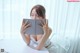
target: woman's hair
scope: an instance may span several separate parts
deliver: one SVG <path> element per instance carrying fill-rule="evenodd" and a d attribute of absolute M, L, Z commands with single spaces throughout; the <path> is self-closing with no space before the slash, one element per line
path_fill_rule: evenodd
<path fill-rule="evenodd" d="M 35 9 L 37 14 L 38 14 L 38 16 L 43 18 L 44 20 L 45 18 L 45 8 L 41 5 L 35 5 L 31 10 L 30 15 L 31 17 L 32 10 Z"/>

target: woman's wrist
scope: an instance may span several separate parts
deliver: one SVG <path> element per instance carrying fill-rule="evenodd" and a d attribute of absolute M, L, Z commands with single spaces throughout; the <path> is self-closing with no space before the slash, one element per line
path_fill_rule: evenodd
<path fill-rule="evenodd" d="M 27 43 L 27 46 L 29 46 L 29 43 Z"/>
<path fill-rule="evenodd" d="M 40 50 L 40 48 L 38 46 L 34 49 L 39 50 Z"/>

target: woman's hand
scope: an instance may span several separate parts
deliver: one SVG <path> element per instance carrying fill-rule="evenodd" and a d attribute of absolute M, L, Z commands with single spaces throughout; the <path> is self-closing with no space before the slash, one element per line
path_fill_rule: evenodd
<path fill-rule="evenodd" d="M 49 35 L 50 35 L 52 31 L 52 30 L 48 25 L 48 21 L 47 19 L 45 24 L 43 21 L 40 25 L 40 27 L 41 25 L 44 31 L 45 36 L 46 34 Z"/>
<path fill-rule="evenodd" d="M 21 34 L 24 34 L 27 28 L 30 27 L 30 22 L 29 24 L 27 19 L 27 22 L 22 21 L 24 22 L 22 22 L 21 31 L 20 30 Z"/>
<path fill-rule="evenodd" d="M 43 26 L 44 34 L 46 35 L 50 35 L 52 31 L 50 27 L 48 25 L 48 21 L 46 19 L 46 22 Z"/>

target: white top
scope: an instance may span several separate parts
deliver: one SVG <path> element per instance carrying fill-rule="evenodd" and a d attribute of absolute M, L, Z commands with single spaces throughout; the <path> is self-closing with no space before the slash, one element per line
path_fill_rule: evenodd
<path fill-rule="evenodd" d="M 30 35 L 31 38 L 29 46 L 33 48 L 35 48 L 38 44 L 40 41 L 41 40 L 37 41 L 31 36 Z M 44 48 L 50 44 L 50 40 L 48 38 L 47 41 L 45 43 L 44 47 L 42 48 Z"/>

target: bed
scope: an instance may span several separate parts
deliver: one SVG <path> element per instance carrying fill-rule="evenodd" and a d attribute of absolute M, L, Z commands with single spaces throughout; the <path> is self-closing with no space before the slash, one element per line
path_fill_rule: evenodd
<path fill-rule="evenodd" d="M 10 53 L 34 53 L 32 52 L 37 53 L 80 53 L 80 41 L 79 43 L 80 38 L 78 36 L 77 39 L 74 35 L 75 39 L 74 40 L 73 36 L 65 36 L 67 37 L 59 35 L 55 35 L 51 38 L 51 43 L 52 41 L 53 45 L 49 51 L 47 49 L 41 50 L 40 51 L 32 49 L 33 48 L 27 47 L 27 46 L 23 40 L 24 39 L 1 39 L 0 42 L 0 49 L 4 49 L 6 51 Z"/>

